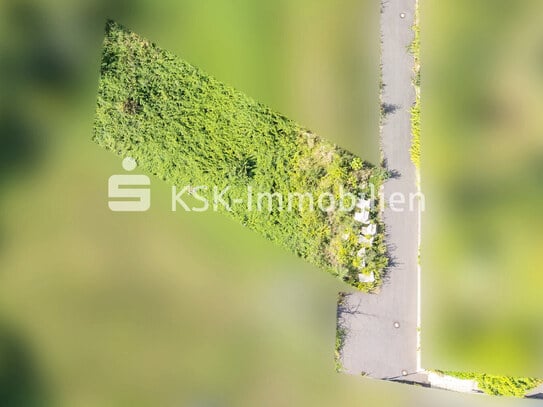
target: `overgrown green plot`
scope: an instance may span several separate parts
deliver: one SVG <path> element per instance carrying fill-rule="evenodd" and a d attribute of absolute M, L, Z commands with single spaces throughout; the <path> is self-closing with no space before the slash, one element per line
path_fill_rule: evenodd
<path fill-rule="evenodd" d="M 354 211 L 319 210 L 318 199 L 324 197 L 321 207 L 328 207 L 333 198 L 338 204 L 342 191 L 368 197 L 372 187 L 378 191 L 386 175 L 385 170 L 373 166 L 239 92 L 211 77 L 195 67 L 113 22 L 109 22 L 106 29 L 93 140 L 122 157 L 130 156 L 136 159 L 141 168 L 181 188 L 185 186 L 207 186 L 208 190 L 198 189 L 197 193 L 213 202 L 214 186 L 220 192 L 228 188 L 223 196 L 232 210 L 218 204 L 217 209 L 228 214 L 246 226 L 361 290 L 374 290 L 381 281 L 387 261 L 383 227 L 376 204 L 370 211 L 370 221 L 378 225 L 378 232 L 372 243 L 360 242 L 361 225 L 353 220 Z M 376 276 L 374 283 L 359 283 L 359 273 Z M 260 200 L 262 211 L 258 210 L 258 193 L 275 194 L 270 198 Z M 366 246 L 365 256 L 359 251 Z"/>

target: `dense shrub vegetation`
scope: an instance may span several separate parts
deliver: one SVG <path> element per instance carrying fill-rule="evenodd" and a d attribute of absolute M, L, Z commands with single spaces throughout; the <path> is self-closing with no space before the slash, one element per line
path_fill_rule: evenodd
<path fill-rule="evenodd" d="M 255 193 L 281 194 L 284 198 L 290 193 L 309 193 L 316 198 L 324 193 L 331 193 L 337 200 L 342 190 L 367 197 L 372 186 L 378 191 L 387 173 L 382 168 L 374 167 L 265 106 L 213 78 L 179 58 L 110 21 L 106 30 L 93 139 L 100 145 L 123 157 L 132 156 L 142 168 L 182 189 L 185 185 L 230 188 L 224 195 L 224 200 L 231 204 L 231 212 L 219 205 L 217 210 L 226 212 L 245 226 L 256 231 L 337 277 L 362 290 L 372 290 L 380 284 L 387 261 L 383 227 L 376 204 L 371 210 L 369 219 L 378 224 L 378 233 L 362 258 L 357 254 L 364 245 L 358 241 L 361 225 L 353 220 L 353 212 L 309 210 L 309 199 L 295 200 L 291 211 L 280 209 L 278 200 L 274 199 L 271 207 L 264 211 L 248 210 L 247 199 L 249 185 Z M 359 272 L 375 274 L 376 282 L 363 284 L 358 282 Z M 210 189 L 198 194 L 211 200 L 213 195 Z M 242 199 L 244 204 L 236 205 Z"/>

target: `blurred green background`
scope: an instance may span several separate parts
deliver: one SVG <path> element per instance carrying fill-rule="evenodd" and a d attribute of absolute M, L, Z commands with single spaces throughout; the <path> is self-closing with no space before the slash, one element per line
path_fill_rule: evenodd
<path fill-rule="evenodd" d="M 469 1 L 422 2 L 423 34 L 423 137 L 422 174 L 428 209 L 424 219 L 422 256 L 424 313 L 423 318 L 423 365 L 489 373 L 543 377 L 543 269 L 543 216 L 540 209 L 543 199 L 543 28 L 543 3 L 536 1 Z"/>
<path fill-rule="evenodd" d="M 168 185 L 153 179 L 151 211 L 143 214 L 113 214 L 107 207 L 107 178 L 122 171 L 120 160 L 90 142 L 105 18 L 114 19 L 217 77 L 372 162 L 378 162 L 379 3 L 367 0 L 275 1 L 224 0 L 132 1 L 1 0 L 0 13 L 0 406 L 353 406 L 363 403 L 382 405 L 484 404 L 492 401 L 339 375 L 334 372 L 335 306 L 337 292 L 346 288 L 321 272 L 216 214 L 171 213 Z M 543 199 L 543 97 L 543 31 L 540 27 L 543 6 L 536 1 L 481 0 L 477 2 L 443 0 L 422 2 L 423 74 L 423 187 L 427 197 L 422 254 L 424 299 L 423 343 L 425 367 L 543 376 L 542 278 L 538 265 L 543 258 L 538 205 Z"/>

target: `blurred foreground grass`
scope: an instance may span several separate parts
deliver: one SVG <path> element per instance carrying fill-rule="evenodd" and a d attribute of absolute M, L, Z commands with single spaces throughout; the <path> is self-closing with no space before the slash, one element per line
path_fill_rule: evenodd
<path fill-rule="evenodd" d="M 370 160 L 377 163 L 378 3 L 366 1 L 172 1 L 90 2 L 8 0 L 0 3 L 0 312 L 3 334 L 14 345 L 0 357 L 0 389 L 14 397 L 29 396 L 17 404 L 50 399 L 53 405 L 101 406 L 212 405 L 226 406 L 411 405 L 486 403 L 459 395 L 380 383 L 334 374 L 335 300 L 341 284 L 216 214 L 170 213 L 168 186 L 153 179 L 153 208 L 146 214 L 112 214 L 106 207 L 106 178 L 121 171 L 120 161 L 90 142 L 104 22 L 109 16 L 357 154 L 374 149 Z M 422 3 L 423 110 L 422 119 L 422 172 L 428 207 L 422 255 L 425 299 L 423 338 L 427 367 L 537 376 L 542 359 L 540 250 L 541 154 L 541 5 L 535 1 L 448 1 Z M 17 363 L 4 361 L 18 353 Z"/>
<path fill-rule="evenodd" d="M 422 266 L 425 286 L 424 299 L 433 311 L 423 313 L 424 365 L 452 370 L 512 375 L 543 377 L 543 327 L 541 323 L 543 276 L 541 272 L 543 237 L 543 217 L 540 211 L 543 194 L 543 30 L 540 23 L 543 12 L 542 3 L 533 1 L 491 1 L 422 3 L 423 39 L 423 64 L 422 163 L 423 183 L 428 205 L 423 231 Z"/>

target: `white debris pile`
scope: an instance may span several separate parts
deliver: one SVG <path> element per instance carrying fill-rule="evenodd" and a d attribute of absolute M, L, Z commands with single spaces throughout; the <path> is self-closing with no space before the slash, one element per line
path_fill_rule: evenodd
<path fill-rule="evenodd" d="M 361 199 L 356 204 L 357 210 L 354 215 L 354 220 L 365 225 L 361 228 L 361 232 L 358 236 L 358 243 L 359 243 L 365 246 L 359 250 L 357 254 L 358 257 L 364 258 L 366 254 L 366 247 L 370 247 L 373 245 L 374 237 L 377 232 L 377 224 L 371 222 L 370 218 L 371 200 Z M 369 275 L 364 273 L 359 273 L 358 277 L 360 282 L 365 283 L 371 283 L 375 281 L 375 276 L 373 270 Z M 365 258 L 360 265 L 360 269 L 364 269 L 366 266 Z"/>

